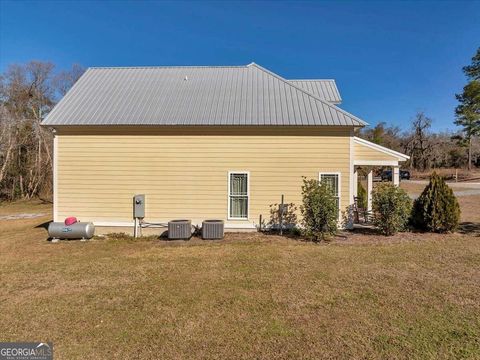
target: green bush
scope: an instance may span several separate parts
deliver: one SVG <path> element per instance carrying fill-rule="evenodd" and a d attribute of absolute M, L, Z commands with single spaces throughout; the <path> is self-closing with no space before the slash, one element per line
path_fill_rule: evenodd
<path fill-rule="evenodd" d="M 434 172 L 431 177 L 429 183 L 423 191 L 419 198 L 415 200 L 412 213 L 412 224 L 415 228 L 426 231 L 444 233 L 453 231 L 458 227 L 460 218 L 460 209 L 459 204 L 451 188 L 445 182 L 443 178 Z"/>
<path fill-rule="evenodd" d="M 357 204 L 359 208 L 367 209 L 367 192 L 365 188 L 363 186 L 361 182 L 358 182 L 357 191 L 358 202 Z"/>
<path fill-rule="evenodd" d="M 326 184 L 314 179 L 309 179 L 303 178 L 302 192 L 303 204 L 300 208 L 303 219 L 302 220 L 304 236 L 308 239 L 314 241 L 325 240 L 336 233 L 337 229 L 339 211 L 336 198 L 332 193 L 331 188 Z"/>
<path fill-rule="evenodd" d="M 402 189 L 389 183 L 377 185 L 372 194 L 372 199 L 373 221 L 382 234 L 387 235 L 392 235 L 400 231 L 405 230 L 408 224 L 412 206 L 412 202 L 407 193 Z"/>

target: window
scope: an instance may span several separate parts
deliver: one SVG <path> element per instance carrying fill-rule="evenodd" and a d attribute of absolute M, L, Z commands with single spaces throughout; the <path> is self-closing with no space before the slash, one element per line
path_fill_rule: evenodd
<path fill-rule="evenodd" d="M 249 186 L 249 176 L 248 172 L 229 172 L 228 186 L 229 190 L 228 209 L 228 219 L 248 219 Z"/>
<path fill-rule="evenodd" d="M 340 206 L 340 173 L 320 173 L 319 176 L 319 181 L 326 184 L 331 190 L 333 194 L 336 198 L 338 209 Z"/>

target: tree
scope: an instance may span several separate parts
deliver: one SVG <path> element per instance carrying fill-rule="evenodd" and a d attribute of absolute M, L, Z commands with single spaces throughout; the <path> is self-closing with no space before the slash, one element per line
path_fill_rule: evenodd
<path fill-rule="evenodd" d="M 444 179 L 434 172 L 431 177 L 429 183 L 423 191 L 421 195 L 415 200 L 412 212 L 412 223 L 416 228 L 427 231 L 444 233 L 453 231 L 458 227 L 460 216 L 460 209 L 459 204 L 451 188 L 445 183 Z"/>
<path fill-rule="evenodd" d="M 52 164 L 52 131 L 41 126 L 41 122 L 56 103 L 58 99 L 80 74 L 80 67 L 73 67 L 70 74 L 66 72 L 62 73 L 64 78 L 70 80 L 70 85 L 66 81 L 62 82 L 62 87 L 55 80 L 57 76 L 54 71 L 54 64 L 47 62 L 32 61 L 26 64 L 18 64 L 10 65 L 0 77 L 0 199 L 13 200 L 17 198 L 30 198 L 42 193 L 48 196 L 51 194 Z"/>
<path fill-rule="evenodd" d="M 432 123 L 432 119 L 428 117 L 422 112 L 418 112 L 412 122 L 412 130 L 406 142 L 405 149 L 408 155 L 411 157 L 410 162 L 410 167 L 413 168 L 424 170 L 429 168 L 431 164 L 431 154 L 433 147 L 429 134 L 429 130 Z"/>
<path fill-rule="evenodd" d="M 476 54 L 472 59 L 472 64 L 467 66 L 463 67 L 463 71 L 468 78 L 472 80 L 480 80 L 480 46 L 477 50 Z"/>
<path fill-rule="evenodd" d="M 372 128 L 368 128 L 361 131 L 360 136 L 365 139 L 380 145 L 397 150 L 401 151 L 400 130 L 398 127 L 393 126 L 389 126 L 384 122 L 379 122 L 376 126 Z"/>
<path fill-rule="evenodd" d="M 472 142 L 474 137 L 480 135 L 480 47 L 476 54 L 472 59 L 472 64 L 463 68 L 464 73 L 470 81 L 463 89 L 462 94 L 457 94 L 456 97 L 460 104 L 456 107 L 455 112 L 456 117 L 455 124 L 462 128 L 463 136 L 457 138 L 458 144 L 467 148 L 468 169 L 471 170 L 472 164 Z"/>
<path fill-rule="evenodd" d="M 67 71 L 62 71 L 57 74 L 53 79 L 53 83 L 60 95 L 64 96 L 71 87 L 72 87 L 85 71 L 85 68 L 78 64 L 73 64 L 71 69 Z"/>

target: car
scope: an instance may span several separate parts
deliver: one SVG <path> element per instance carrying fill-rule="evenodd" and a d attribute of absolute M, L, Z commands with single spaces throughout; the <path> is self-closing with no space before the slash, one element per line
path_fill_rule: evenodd
<path fill-rule="evenodd" d="M 410 180 L 410 172 L 406 170 L 400 170 L 400 179 Z"/>
<path fill-rule="evenodd" d="M 381 180 L 384 181 L 392 181 L 392 170 L 383 170 L 381 174 Z M 399 172 L 400 178 L 402 180 L 410 180 L 410 172 L 406 170 L 400 170 L 400 174 Z"/>
<path fill-rule="evenodd" d="M 392 181 L 392 170 L 383 170 L 381 174 L 381 180 L 384 181 Z"/>

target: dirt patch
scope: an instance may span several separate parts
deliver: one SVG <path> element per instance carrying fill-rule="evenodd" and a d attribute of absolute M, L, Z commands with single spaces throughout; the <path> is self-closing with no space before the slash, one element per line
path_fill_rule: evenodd
<path fill-rule="evenodd" d="M 19 213 L 21 214 L 5 215 L 0 216 L 0 220 L 12 220 L 25 219 L 29 219 L 41 217 L 47 215 L 46 213 Z"/>

